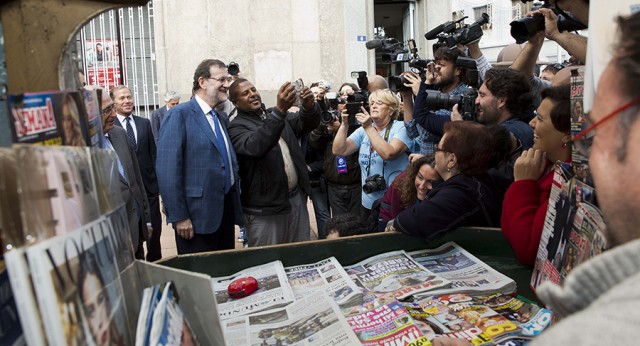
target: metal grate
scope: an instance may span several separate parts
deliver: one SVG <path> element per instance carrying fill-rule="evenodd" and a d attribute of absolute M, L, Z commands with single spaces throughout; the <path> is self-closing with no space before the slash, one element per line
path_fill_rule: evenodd
<path fill-rule="evenodd" d="M 82 28 L 77 36 L 77 43 L 81 64 L 81 69 L 84 73 L 87 84 L 94 84 L 110 89 L 119 84 L 123 84 L 129 87 L 132 91 L 138 115 L 149 118 L 152 111 L 156 109 L 159 103 L 157 77 L 155 62 L 155 52 L 153 20 L 153 2 L 149 2 L 147 6 L 127 7 L 105 12 L 95 17 Z"/>

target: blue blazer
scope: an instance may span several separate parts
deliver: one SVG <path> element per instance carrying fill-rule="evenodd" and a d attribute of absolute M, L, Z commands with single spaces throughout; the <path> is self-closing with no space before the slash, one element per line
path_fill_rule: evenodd
<path fill-rule="evenodd" d="M 210 234 L 216 232 L 220 226 L 224 209 L 224 163 L 222 155 L 226 151 L 219 149 L 213 130 L 195 99 L 171 108 L 164 117 L 160 131 L 157 150 L 156 170 L 160 192 L 166 211 L 167 222 L 174 223 L 190 217 L 195 234 Z M 234 150 L 226 130 L 228 123 L 226 116 L 221 116 L 220 120 L 229 144 L 235 181 L 230 192 L 234 204 L 236 224 L 242 224 L 242 216 L 239 192 L 239 168 Z"/>

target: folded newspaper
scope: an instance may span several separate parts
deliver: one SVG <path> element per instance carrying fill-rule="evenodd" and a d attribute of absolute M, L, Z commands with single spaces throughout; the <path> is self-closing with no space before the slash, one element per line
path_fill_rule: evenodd
<path fill-rule="evenodd" d="M 453 242 L 449 242 L 435 249 L 427 249 L 410 252 L 409 255 L 415 260 L 427 269 L 452 282 L 451 286 L 444 288 L 432 290 L 425 294 L 419 294 L 415 296 L 419 297 L 427 295 L 437 295 L 451 293 L 462 293 L 485 294 L 498 292 L 506 294 L 510 294 L 516 291 L 516 285 L 515 281 L 492 268 Z"/>
<path fill-rule="evenodd" d="M 449 286 L 451 282 L 427 269 L 411 258 L 405 251 L 401 250 L 377 255 L 345 268 L 350 277 L 374 296 L 386 297 L 387 301 L 390 295 L 398 299 L 403 299 L 415 294 Z"/>
<path fill-rule="evenodd" d="M 350 328 L 341 313 L 337 303 L 323 291 L 316 291 L 310 295 L 298 300 L 284 308 L 273 309 L 223 321 L 226 345 L 232 346 L 241 345 L 254 345 L 258 346 L 267 345 L 324 345 L 328 346 L 353 345 L 359 345 L 359 340 Z"/>
<path fill-rule="evenodd" d="M 294 294 L 288 282 L 284 268 L 281 261 L 274 261 L 266 264 L 248 268 L 229 276 L 212 278 L 213 287 L 218 307 L 219 315 L 221 320 L 237 317 L 264 310 L 286 305 L 294 301 Z M 252 294 L 242 298 L 235 299 L 230 297 L 227 291 L 229 284 L 236 279 L 247 276 L 255 278 L 258 282 L 258 289 Z"/>
<path fill-rule="evenodd" d="M 340 306 L 350 306 L 363 303 L 363 296 L 362 289 L 351 279 L 342 266 L 334 256 L 312 264 L 292 266 L 285 269 L 288 281 L 297 300 L 312 294 L 317 290 L 325 290 Z"/>

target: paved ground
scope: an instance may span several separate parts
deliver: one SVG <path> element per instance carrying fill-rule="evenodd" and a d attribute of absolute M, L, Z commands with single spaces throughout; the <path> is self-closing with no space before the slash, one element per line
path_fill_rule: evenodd
<path fill-rule="evenodd" d="M 163 258 L 165 258 L 177 255 L 174 231 L 172 227 L 164 222 L 164 214 L 163 217 L 163 226 L 161 238 L 162 252 Z M 317 228 L 312 204 L 310 199 L 308 203 L 308 208 L 311 226 L 311 233 L 310 235 L 311 239 L 317 239 Z M 243 249 L 242 245 L 240 242 L 236 242 L 236 249 Z M 236 234 L 235 239 L 238 235 L 239 229 L 240 228 L 236 227 Z"/>

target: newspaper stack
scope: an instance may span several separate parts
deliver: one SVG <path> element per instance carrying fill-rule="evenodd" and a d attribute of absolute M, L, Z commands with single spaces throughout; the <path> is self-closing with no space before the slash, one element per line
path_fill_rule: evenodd
<path fill-rule="evenodd" d="M 364 310 L 368 310 L 392 301 L 396 299 L 404 299 L 416 294 L 449 286 L 451 282 L 423 267 L 404 251 L 400 250 L 386 253 L 371 257 L 356 264 L 344 268 L 353 280 L 366 290 Z"/>
<path fill-rule="evenodd" d="M 462 293 L 487 294 L 499 292 L 506 294 L 510 294 L 516 291 L 516 285 L 515 281 L 492 268 L 453 242 L 449 242 L 435 249 L 428 249 L 410 252 L 409 255 L 427 269 L 452 282 L 450 287 L 432 290 L 425 294 L 420 294 L 416 295 L 417 299 L 429 295 L 438 295 L 452 293 Z"/>

